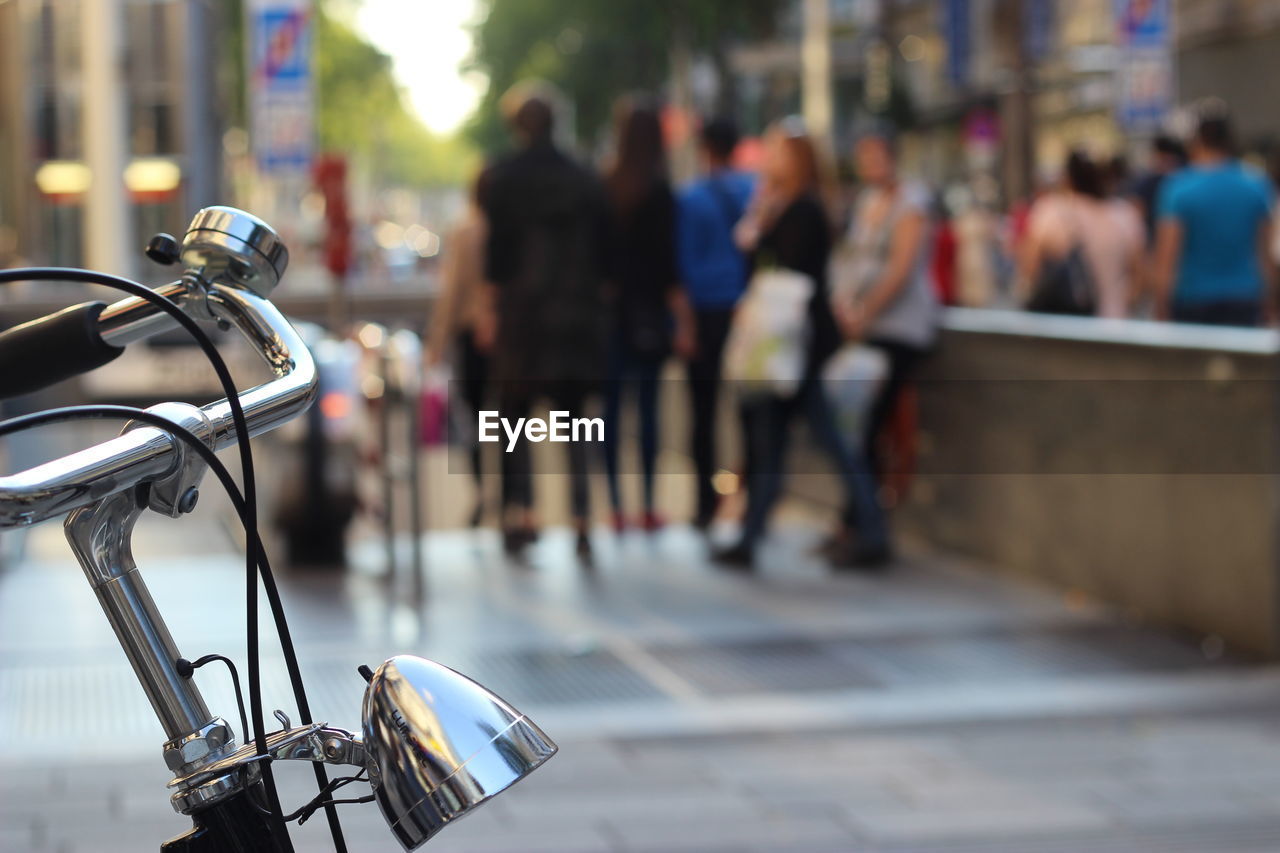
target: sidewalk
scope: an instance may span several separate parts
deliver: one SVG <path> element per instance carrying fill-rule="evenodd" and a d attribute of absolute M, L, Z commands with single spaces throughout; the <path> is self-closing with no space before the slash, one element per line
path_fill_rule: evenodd
<path fill-rule="evenodd" d="M 522 567 L 505 562 L 492 533 L 435 533 L 428 542 L 428 601 L 421 613 L 389 600 L 376 544 L 358 550 L 351 574 L 286 577 L 285 594 L 317 714 L 340 726 L 357 727 L 362 684 L 353 667 L 404 651 L 430 656 L 474 676 L 535 718 L 562 746 L 561 754 L 523 783 L 439 837 L 429 849 L 444 851 L 790 850 L 1033 853 L 1096 851 L 1274 852 L 1280 842 L 1280 670 L 1205 655 L 1199 645 L 1121 624 L 1102 611 L 1067 607 L 1055 597 L 977 572 L 960 560 L 914 553 L 886 576 L 833 575 L 803 555 L 814 531 L 790 523 L 764 556 L 766 569 L 755 577 L 727 573 L 708 565 L 701 539 L 682 527 L 651 537 L 597 533 L 597 568 L 578 566 L 567 530 L 550 531 Z M 152 848 L 184 827 L 165 802 L 157 727 L 93 599 L 50 527 L 32 541 L 31 560 L 0 579 L 0 850 L 129 851 Z M 242 658 L 242 565 L 211 526 L 204 555 L 165 565 L 187 543 L 150 520 L 137 557 L 184 653 L 224 652 Z M 346 810 L 352 851 L 396 850 L 374 806 Z M 225 676 L 200 673 L 209 706 L 229 718 L 235 714 Z M 277 656 L 268 652 L 266 690 L 269 707 L 290 707 Z M 297 832 L 299 850 L 325 850 L 323 821 L 314 820 Z M 302 767 L 285 769 L 288 802 L 303 801 L 308 775 Z"/>

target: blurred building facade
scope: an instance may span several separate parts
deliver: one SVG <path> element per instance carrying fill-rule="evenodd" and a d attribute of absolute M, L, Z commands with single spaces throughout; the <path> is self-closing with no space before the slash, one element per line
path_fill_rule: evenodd
<path fill-rule="evenodd" d="M 1280 116 L 1268 105 L 1269 73 L 1280 54 L 1280 4 L 1270 0 L 1086 0 L 827 0 L 832 82 L 832 146 L 843 152 L 860 124 L 887 120 L 902 130 L 905 159 L 936 184 L 968 179 L 976 172 L 990 172 L 1008 202 L 1023 197 L 1057 171 L 1068 150 L 1079 145 L 1099 154 L 1143 154 L 1145 140 L 1160 128 L 1160 122 L 1135 123 L 1126 113 L 1124 15 L 1141 15 L 1153 6 L 1167 9 L 1167 50 L 1156 86 L 1167 94 L 1166 120 L 1172 118 L 1175 106 L 1208 96 L 1221 97 L 1233 108 L 1244 147 L 1257 150 L 1280 137 Z M 757 132 L 773 117 L 802 111 L 804 78 L 803 40 L 806 0 L 791 0 L 774 39 L 739 46 L 731 57 L 741 109 L 747 128 Z"/>
<path fill-rule="evenodd" d="M 85 264 L 86 196 L 94 180 L 86 147 L 96 140 L 85 128 L 86 99 L 96 97 L 93 77 L 84 73 L 87 3 L 104 3 L 119 27 L 118 71 L 121 144 L 120 178 L 126 187 L 125 226 L 132 254 L 151 232 L 180 228 L 193 208 L 212 202 L 218 193 L 223 129 L 219 54 L 221 4 L 206 0 L 9 0 L 0 3 L 0 263 L 24 262 L 69 265 Z"/>

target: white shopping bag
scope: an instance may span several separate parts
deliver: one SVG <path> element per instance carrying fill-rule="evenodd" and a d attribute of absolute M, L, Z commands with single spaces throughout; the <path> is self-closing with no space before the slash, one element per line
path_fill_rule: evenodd
<path fill-rule="evenodd" d="M 860 445 L 873 404 L 889 373 L 890 364 L 887 357 L 881 349 L 857 343 L 843 345 L 827 362 L 822 372 L 822 386 L 835 419 L 840 434 L 851 447 Z"/>
<path fill-rule="evenodd" d="M 808 276 L 795 270 L 773 268 L 757 271 L 736 310 L 725 348 L 724 375 L 744 393 L 769 393 L 786 396 L 796 392 L 803 377 L 810 333 L 809 305 L 814 289 L 814 281 Z"/>

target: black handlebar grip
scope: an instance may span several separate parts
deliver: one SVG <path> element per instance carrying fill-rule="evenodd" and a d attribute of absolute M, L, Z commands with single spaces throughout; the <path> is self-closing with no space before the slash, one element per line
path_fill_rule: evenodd
<path fill-rule="evenodd" d="M 120 355 L 124 350 L 103 341 L 98 328 L 98 317 L 106 306 L 104 302 L 93 302 L 70 307 L 54 314 L 16 326 L 0 334 L 0 399 L 32 392 L 106 364 Z"/>

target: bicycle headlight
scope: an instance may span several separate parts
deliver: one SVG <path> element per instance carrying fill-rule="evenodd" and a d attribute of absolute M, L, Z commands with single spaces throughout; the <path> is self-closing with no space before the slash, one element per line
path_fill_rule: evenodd
<path fill-rule="evenodd" d="M 446 825 L 526 776 L 555 753 L 558 747 L 533 723 L 487 689 L 452 669 L 425 659 L 407 655 L 394 657 L 377 668 L 366 689 L 363 706 L 363 735 L 371 783 L 379 805 L 392 830 L 406 850 L 416 849 Z"/>

